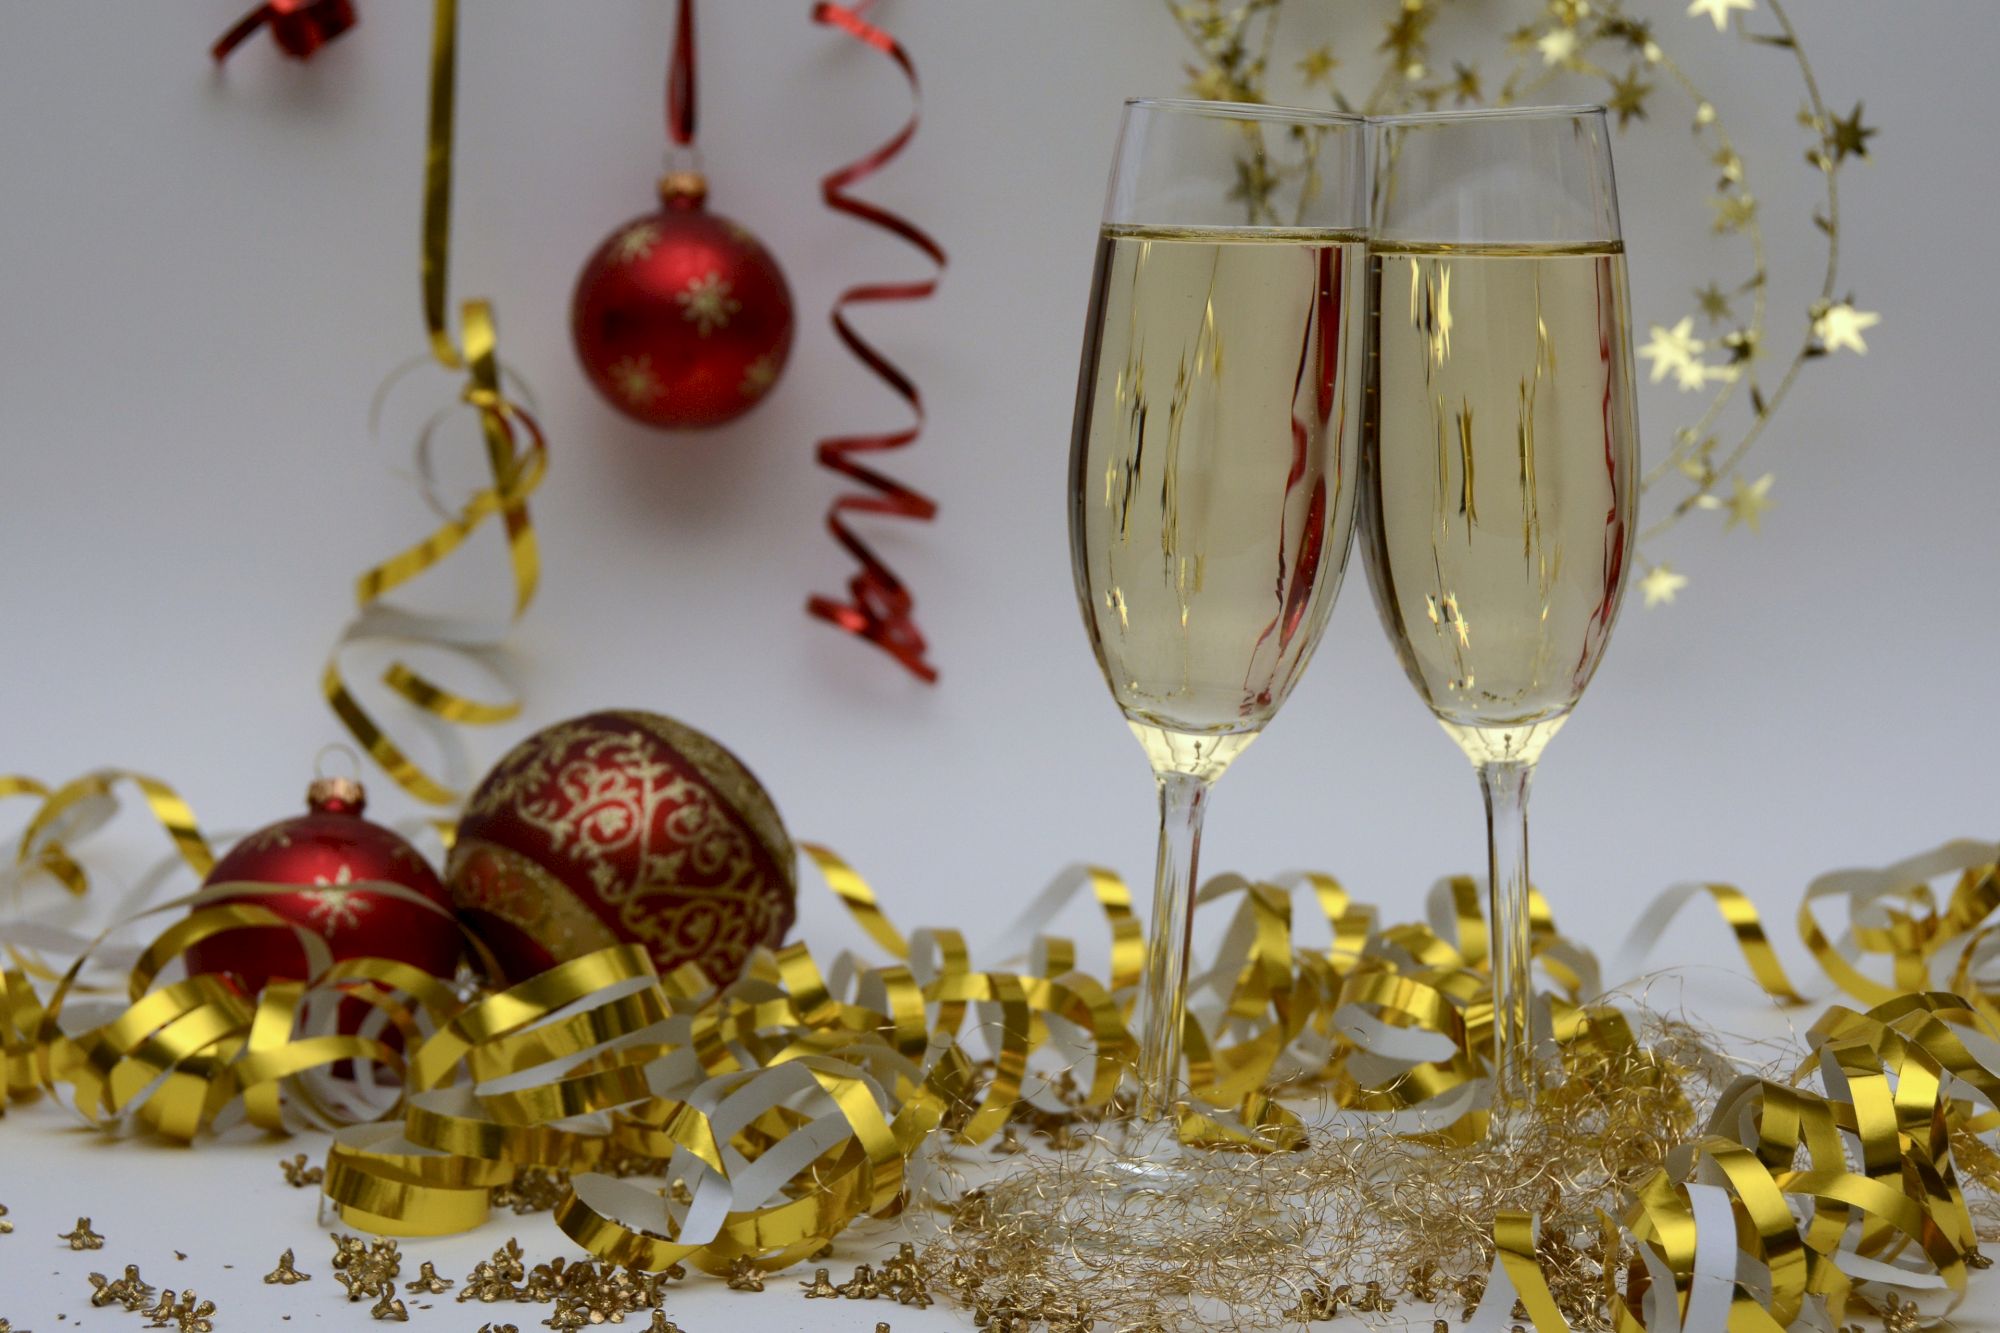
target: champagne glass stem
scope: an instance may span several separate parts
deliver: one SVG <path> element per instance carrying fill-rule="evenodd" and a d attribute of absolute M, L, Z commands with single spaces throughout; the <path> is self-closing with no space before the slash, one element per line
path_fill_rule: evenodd
<path fill-rule="evenodd" d="M 1516 761 L 1492 761 L 1478 766 L 1488 826 L 1490 951 L 1494 1021 L 1493 1095 L 1492 1112 L 1494 1133 L 1502 1134 L 1533 1107 L 1532 981 L 1531 972 L 1527 803 L 1533 764 Z"/>
<path fill-rule="evenodd" d="M 1168 1118 L 1176 1101 L 1186 1003 L 1187 971 L 1191 947 L 1191 914 L 1202 826 L 1210 785 L 1209 780 L 1186 772 L 1157 773 L 1161 815 L 1152 921 L 1141 998 L 1138 1117 L 1142 1124 L 1154 1124 Z"/>

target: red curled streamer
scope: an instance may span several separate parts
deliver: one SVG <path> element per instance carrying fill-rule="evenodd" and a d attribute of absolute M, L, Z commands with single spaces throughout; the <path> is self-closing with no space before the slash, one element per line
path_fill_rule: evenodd
<path fill-rule="evenodd" d="M 912 59 L 897 41 L 865 19 L 875 0 L 845 5 L 824 0 L 812 10 L 812 21 L 840 30 L 891 58 L 907 77 L 913 98 L 912 114 L 902 129 L 870 153 L 831 172 L 821 182 L 826 206 L 884 229 L 917 248 L 937 264 L 938 275 L 919 282 L 859 284 L 845 289 L 833 304 L 831 320 L 839 340 L 911 407 L 916 420 L 906 429 L 889 433 L 827 437 L 819 442 L 816 455 L 821 465 L 850 477 L 874 493 L 844 493 L 835 499 L 826 520 L 833 536 L 862 566 L 849 581 L 850 602 L 815 595 L 808 599 L 807 611 L 883 649 L 921 680 L 935 682 L 938 672 L 925 658 L 926 643 L 913 618 L 914 599 L 905 585 L 842 518 L 845 513 L 877 514 L 926 521 L 935 516 L 936 502 L 878 471 L 855 457 L 904 447 L 919 438 L 925 419 L 921 396 L 914 382 L 854 330 L 845 313 L 852 304 L 923 299 L 932 295 L 947 263 L 946 253 L 929 235 L 898 215 L 848 193 L 849 187 L 879 171 L 905 148 L 918 129 L 919 80 Z"/>
<path fill-rule="evenodd" d="M 268 23 L 275 42 L 285 54 L 300 60 L 308 59 L 327 43 L 338 37 L 356 23 L 357 16 L 350 0 L 269 0 L 251 11 L 214 43 L 210 54 L 220 64 L 235 49 Z"/>

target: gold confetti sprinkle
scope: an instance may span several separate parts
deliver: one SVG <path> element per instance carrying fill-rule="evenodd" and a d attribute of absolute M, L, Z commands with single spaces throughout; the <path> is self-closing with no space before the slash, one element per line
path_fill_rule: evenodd
<path fill-rule="evenodd" d="M 297 1188 L 305 1188 L 323 1183 L 324 1177 L 324 1168 L 308 1165 L 308 1157 L 302 1153 L 279 1161 L 287 1185 Z"/>
<path fill-rule="evenodd" d="M 350 1302 L 357 1302 L 377 1295 L 386 1285 L 392 1293 L 394 1281 L 401 1273 L 400 1249 L 397 1241 L 381 1238 L 370 1244 L 352 1236 L 336 1234 L 331 1237 L 336 1251 L 332 1264 L 336 1280 L 344 1287 Z"/>
<path fill-rule="evenodd" d="M 840 1293 L 831 1281 L 828 1269 L 822 1267 L 815 1270 L 813 1280 L 800 1284 L 804 1290 L 804 1295 L 807 1299 L 830 1298 L 838 1297 Z"/>
<path fill-rule="evenodd" d="M 395 1296 L 395 1288 L 392 1282 L 384 1281 L 380 1286 L 376 1303 L 370 1309 L 370 1316 L 378 1321 L 407 1322 L 409 1316 L 404 1303 Z"/>
<path fill-rule="evenodd" d="M 425 1261 L 421 1263 L 417 1278 L 405 1284 L 405 1290 L 414 1293 L 441 1294 L 456 1285 L 452 1280 L 444 1278 L 436 1272 L 433 1262 Z"/>
<path fill-rule="evenodd" d="M 154 1289 L 142 1279 L 138 1265 L 126 1265 L 122 1277 L 115 1281 L 107 1280 L 103 1274 L 89 1273 L 89 1281 L 93 1288 L 91 1304 L 99 1308 L 115 1304 L 121 1305 L 128 1311 L 141 1311 L 154 1295 Z"/>
<path fill-rule="evenodd" d="M 294 1251 L 289 1248 L 282 1253 L 275 1269 L 263 1277 L 263 1283 L 277 1285 L 292 1285 L 311 1280 L 311 1276 L 296 1269 Z"/>
<path fill-rule="evenodd" d="M 66 1242 L 72 1251 L 98 1250 L 103 1248 L 105 1237 L 93 1231 L 91 1219 L 87 1217 L 79 1217 L 72 1232 L 59 1234 L 58 1238 Z"/>
<path fill-rule="evenodd" d="M 727 1284 L 730 1290 L 760 1292 L 766 1288 L 762 1274 L 748 1258 L 740 1256 L 733 1260 L 727 1278 Z"/>

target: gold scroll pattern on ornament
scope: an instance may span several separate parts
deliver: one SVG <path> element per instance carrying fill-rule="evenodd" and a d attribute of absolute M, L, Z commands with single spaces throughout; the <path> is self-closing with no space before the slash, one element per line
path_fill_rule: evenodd
<path fill-rule="evenodd" d="M 766 792 L 731 753 L 703 734 L 662 716 L 631 712 L 612 715 L 631 726 L 630 732 L 606 733 L 600 715 L 549 728 L 501 765 L 475 795 L 466 815 L 469 828 L 502 816 L 517 820 L 545 840 L 551 856 L 574 867 L 604 907 L 615 913 L 619 935 L 647 943 L 659 958 L 704 956 L 726 970 L 739 968 L 755 944 L 781 936 L 795 889 L 790 870 L 796 853 Z M 476 874 L 465 881 L 478 904 L 517 924 L 534 910 L 511 874 L 489 880 Z M 556 923 L 583 937 L 576 913 L 564 908 Z M 455 850 L 451 875 L 455 884 L 472 853 Z M 593 910 L 562 887 L 559 896 L 586 912 Z M 556 876 L 523 876 L 541 887 L 553 886 Z M 526 870 L 523 858 L 509 858 L 509 870 Z"/>

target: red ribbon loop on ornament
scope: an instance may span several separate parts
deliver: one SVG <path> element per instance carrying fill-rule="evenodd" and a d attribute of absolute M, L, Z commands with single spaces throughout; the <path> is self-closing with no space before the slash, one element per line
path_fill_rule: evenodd
<path fill-rule="evenodd" d="M 673 46 L 670 58 L 667 87 L 667 129 L 672 142 L 681 147 L 691 146 L 695 135 L 697 110 L 693 0 L 679 0 Z"/>
<path fill-rule="evenodd" d="M 880 170 L 906 147 L 918 128 L 919 115 L 914 105 L 907 124 L 872 152 L 829 173 L 821 182 L 826 206 L 885 230 L 916 247 L 937 265 L 937 274 L 922 281 L 859 284 L 846 289 L 836 298 L 830 318 L 841 343 L 911 407 L 916 421 L 901 431 L 824 438 L 816 446 L 819 464 L 866 486 L 874 493 L 846 493 L 835 498 L 827 519 L 830 533 L 862 566 L 848 582 L 848 603 L 817 595 L 808 600 L 807 611 L 883 649 L 921 680 L 935 682 L 938 672 L 926 659 L 926 643 L 913 618 L 914 599 L 905 585 L 844 520 L 843 514 L 873 514 L 927 521 L 936 515 L 936 502 L 864 463 L 855 456 L 905 447 L 917 439 L 926 420 L 921 396 L 914 382 L 857 332 L 847 318 L 846 309 L 853 304 L 924 299 L 934 293 L 948 259 L 937 241 L 903 217 L 848 193 L 849 188 Z M 813 22 L 838 29 L 891 58 L 906 76 L 914 102 L 920 95 L 916 66 L 900 43 L 865 19 L 875 0 L 862 0 L 851 6 L 823 0 L 812 11 Z"/>
<path fill-rule="evenodd" d="M 211 55 L 219 63 L 264 26 L 268 25 L 276 43 L 285 54 L 300 60 L 307 60 L 323 46 L 351 28 L 359 20 L 350 0 L 268 0 L 247 14 L 212 45 Z"/>

